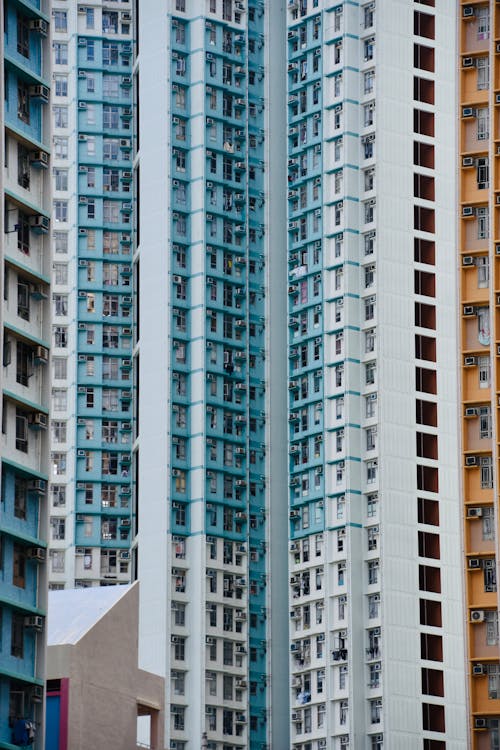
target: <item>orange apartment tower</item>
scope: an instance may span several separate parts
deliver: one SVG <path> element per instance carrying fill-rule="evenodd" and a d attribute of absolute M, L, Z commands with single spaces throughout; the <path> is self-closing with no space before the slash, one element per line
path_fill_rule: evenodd
<path fill-rule="evenodd" d="M 500 705 L 500 656 L 498 634 L 498 597 L 497 592 L 498 536 L 495 532 L 498 505 L 500 454 L 500 234 L 500 2 L 479 0 L 460 4 L 458 39 L 460 53 L 459 92 L 459 146 L 460 152 L 459 189 L 460 214 L 458 239 L 460 291 L 461 390 L 463 467 L 462 480 L 464 511 L 465 588 L 470 732 L 472 750 L 488 750 L 499 747 Z"/>

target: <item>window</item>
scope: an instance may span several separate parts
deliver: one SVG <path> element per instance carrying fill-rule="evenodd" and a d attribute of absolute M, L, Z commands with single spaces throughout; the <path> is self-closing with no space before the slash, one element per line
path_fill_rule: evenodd
<path fill-rule="evenodd" d="M 51 573 L 63 573 L 65 569 L 65 552 L 62 550 L 50 550 L 51 568 Z"/>
<path fill-rule="evenodd" d="M 491 438 L 492 432 L 492 423 L 491 412 L 490 407 L 480 407 L 479 412 L 479 435 L 481 439 L 487 439 Z"/>
<path fill-rule="evenodd" d="M 489 137 L 489 108 L 485 107 L 481 107 L 476 110 L 477 140 L 487 140 Z"/>
<path fill-rule="evenodd" d="M 24 622 L 24 615 L 13 612 L 11 624 L 11 656 L 22 659 L 24 656 L 24 635 L 25 631 Z"/>
<path fill-rule="evenodd" d="M 375 79 L 375 71 L 371 70 L 364 73 L 364 94 L 368 94 L 373 92 Z"/>
<path fill-rule="evenodd" d="M 31 346 L 21 341 L 17 341 L 16 348 L 16 381 L 22 385 L 28 386 L 30 377 L 33 373 L 33 350 Z"/>
<path fill-rule="evenodd" d="M 490 384 L 490 380 L 491 374 L 490 360 L 489 356 L 483 356 L 478 358 L 479 385 L 480 388 L 489 388 Z"/>
<path fill-rule="evenodd" d="M 375 459 L 374 461 L 370 461 L 366 462 L 366 475 L 367 479 L 366 480 L 368 484 L 375 483 L 377 479 L 377 473 L 378 463 Z"/>
<path fill-rule="evenodd" d="M 55 168 L 54 171 L 55 182 L 54 184 L 55 190 L 65 191 L 68 190 L 68 170 L 66 169 Z M 67 108 L 53 108 L 56 109 L 63 109 L 67 112 Z"/>
<path fill-rule="evenodd" d="M 18 211 L 18 219 L 17 242 L 17 246 L 20 251 L 27 255 L 30 253 L 30 225 L 28 216 L 21 211 Z"/>
<path fill-rule="evenodd" d="M 115 43 L 104 41 L 102 49 L 102 58 L 104 66 L 117 65 L 119 62 L 119 47 L 117 43 Z"/>
<path fill-rule="evenodd" d="M 26 519 L 27 507 L 27 485 L 25 480 L 16 476 L 14 488 L 14 513 L 15 517 L 24 520 Z"/>
<path fill-rule="evenodd" d="M 378 527 L 372 527 L 367 529 L 367 533 L 368 551 L 375 551 L 378 547 L 378 540 L 379 532 Z"/>
<path fill-rule="evenodd" d="M 102 30 L 104 34 L 118 34 L 118 12 L 114 11 L 102 11 Z"/>
<path fill-rule="evenodd" d="M 54 84 L 55 82 L 54 91 L 55 95 L 65 97 L 68 95 L 68 77 L 65 75 L 54 75 Z"/>
<path fill-rule="evenodd" d="M 53 210 L 54 218 L 56 222 L 66 222 L 68 219 L 68 202 L 65 200 L 55 200 L 53 204 Z"/>
<path fill-rule="evenodd" d="M 85 9 L 86 21 L 86 29 L 89 30 L 94 29 L 94 22 L 95 20 L 94 15 L 95 11 L 94 8 L 90 7 L 86 7 Z M 88 47 L 89 40 L 87 40 L 87 45 Z M 88 48 L 87 51 L 88 53 Z"/>
<path fill-rule="evenodd" d="M 377 561 L 372 561 L 368 563 L 368 584 L 371 585 L 377 584 L 378 582 L 379 563 L 377 559 Z"/>
<path fill-rule="evenodd" d="M 68 44 L 64 42 L 58 42 L 53 42 L 54 56 L 54 63 L 57 65 L 68 65 Z"/>
<path fill-rule="evenodd" d="M 489 211 L 488 207 L 479 207 L 476 209 L 477 219 L 477 239 L 489 239 Z"/>
<path fill-rule="evenodd" d="M 68 331 L 66 326 L 53 326 L 53 333 L 54 345 L 55 347 L 66 348 L 68 344 Z"/>
<path fill-rule="evenodd" d="M 476 58 L 477 76 L 477 90 L 488 90 L 489 86 L 489 81 L 490 77 L 489 70 L 489 60 L 488 56 L 485 56 Z"/>
<path fill-rule="evenodd" d="M 175 660 L 180 661 L 185 661 L 185 643 L 186 639 L 181 637 L 176 637 L 176 641 L 174 645 L 173 654 Z"/>
<path fill-rule="evenodd" d="M 64 137 L 55 137 L 53 143 L 54 141 L 54 152 L 55 156 L 59 159 L 68 159 L 68 138 Z"/>
<path fill-rule="evenodd" d="M 17 15 L 17 52 L 26 58 L 30 58 L 30 51 L 29 47 L 30 33 L 29 23 L 28 19 L 20 14 Z"/>
<path fill-rule="evenodd" d="M 28 190 L 30 186 L 30 158 L 28 149 L 19 143 L 17 149 L 17 180 L 19 185 Z"/>
<path fill-rule="evenodd" d="M 481 458 L 480 473 L 480 483 L 482 489 L 488 489 L 493 487 L 493 473 L 492 460 L 491 456 Z"/>
<path fill-rule="evenodd" d="M 29 93 L 27 87 L 21 83 L 18 83 L 18 105 L 17 112 L 18 118 L 27 124 L 29 124 L 30 120 Z"/>
<path fill-rule="evenodd" d="M 54 30 L 60 32 L 67 32 L 67 12 L 63 10 L 53 10 L 54 26 Z"/>
<path fill-rule="evenodd" d="M 51 493 L 52 505 L 55 507 L 65 507 L 66 503 L 66 485 L 52 484 L 51 487 Z"/>
<path fill-rule="evenodd" d="M 370 719 L 372 724 L 380 723 L 381 719 L 382 705 L 382 701 L 379 699 L 370 701 Z"/>
<path fill-rule="evenodd" d="M 120 80 L 118 76 L 103 75 L 103 95 L 104 99 L 114 99 L 119 98 L 120 94 Z"/>
<path fill-rule="evenodd" d="M 481 521 L 482 529 L 482 537 L 483 541 L 490 541 L 494 540 L 495 536 L 494 523 L 494 512 L 492 507 L 483 507 L 482 510 L 482 517 Z"/>
<path fill-rule="evenodd" d="M 60 388 L 52 388 L 52 405 L 53 411 L 62 411 L 66 410 L 67 406 L 67 390 Z"/>
<path fill-rule="evenodd" d="M 53 469 L 53 475 L 57 476 L 60 475 L 64 475 L 66 472 L 66 453 L 51 453 L 51 461 Z"/>
<path fill-rule="evenodd" d="M 61 517 L 51 517 L 50 519 L 51 539 L 54 541 L 65 540 L 65 518 Z"/>
<path fill-rule="evenodd" d="M 51 425 L 51 430 L 52 438 L 53 442 L 58 443 L 62 443 L 66 442 L 66 422 L 62 421 L 52 420 Z"/>
<path fill-rule="evenodd" d="M 26 453 L 28 452 L 28 421 L 27 414 L 17 407 L 16 412 L 16 420 L 15 424 L 16 428 L 15 435 L 16 436 L 15 443 L 16 449 Z"/>
<path fill-rule="evenodd" d="M 499 636 L 498 625 L 498 612 L 495 610 L 488 610 L 485 612 L 486 626 L 486 644 L 489 646 L 494 646 L 498 645 Z"/>

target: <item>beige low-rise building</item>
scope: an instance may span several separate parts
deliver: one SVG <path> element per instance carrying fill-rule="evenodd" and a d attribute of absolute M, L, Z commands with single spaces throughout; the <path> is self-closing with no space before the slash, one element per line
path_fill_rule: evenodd
<path fill-rule="evenodd" d="M 138 669 L 138 582 L 128 586 L 96 587 L 49 592 L 47 679 L 47 717 L 46 750 L 84 750 L 109 747 L 125 750 L 144 748 L 163 749 L 163 729 L 164 681 L 160 676 Z"/>

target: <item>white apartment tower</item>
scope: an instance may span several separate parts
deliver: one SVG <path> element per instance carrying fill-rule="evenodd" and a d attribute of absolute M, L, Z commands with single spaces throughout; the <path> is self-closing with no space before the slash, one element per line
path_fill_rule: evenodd
<path fill-rule="evenodd" d="M 458 466 L 456 288 L 455 254 L 456 4 L 402 0 L 356 3 L 325 0 L 289 0 L 287 4 L 288 138 L 288 264 L 289 441 L 291 747 L 295 750 L 447 750 L 466 747 L 465 697 Z"/>
<path fill-rule="evenodd" d="M 134 277 L 139 296 L 134 357 L 136 415 L 134 507 L 137 512 L 135 570 L 141 582 L 140 665 L 167 677 L 166 735 L 169 750 L 250 748 L 254 750 L 464 750 L 466 743 L 458 450 L 455 225 L 456 11 L 445 3 L 382 0 L 363 4 L 326 0 L 289 0 L 286 5 L 258 0 L 173 0 L 160 9 L 154 0 L 143 0 L 138 8 L 134 73 L 137 137 L 134 165 L 137 206 Z"/>

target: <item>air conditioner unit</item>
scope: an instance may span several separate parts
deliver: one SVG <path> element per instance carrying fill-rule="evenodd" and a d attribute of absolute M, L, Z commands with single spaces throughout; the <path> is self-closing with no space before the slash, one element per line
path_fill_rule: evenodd
<path fill-rule="evenodd" d="M 40 631 L 43 629 L 44 620 L 43 616 L 37 615 L 29 615 L 24 618 L 24 626 L 27 628 L 34 629 Z"/>
<path fill-rule="evenodd" d="M 45 233 L 49 231 L 50 225 L 50 218 L 43 215 L 34 215 L 30 217 L 29 221 L 30 225 L 30 228 L 36 232 L 41 233 Z"/>
<path fill-rule="evenodd" d="M 474 58 L 470 57 L 465 57 L 464 59 L 463 57 L 462 66 L 465 67 L 474 67 Z"/>
<path fill-rule="evenodd" d="M 45 494 L 46 490 L 46 481 L 41 479 L 31 480 L 28 484 L 28 491 L 32 492 L 36 492 L 38 494 Z"/>
<path fill-rule="evenodd" d="M 29 22 L 29 26 L 30 30 L 35 32 L 45 37 L 48 35 L 48 24 L 46 20 L 40 19 L 34 19 Z"/>
<path fill-rule="evenodd" d="M 473 356 L 469 356 L 464 358 L 464 366 L 472 366 L 477 365 L 477 357 Z"/>
<path fill-rule="evenodd" d="M 468 418 L 477 416 L 477 409 L 474 407 L 467 407 L 464 412 L 464 416 Z"/>
<path fill-rule="evenodd" d="M 33 412 L 29 417 L 29 425 L 36 428 L 47 429 L 48 419 L 47 414 L 40 412 Z"/>
<path fill-rule="evenodd" d="M 35 151 L 30 153 L 29 159 L 31 164 L 36 167 L 42 167 L 47 168 L 49 161 L 49 157 L 47 153 L 43 151 Z"/>
<path fill-rule="evenodd" d="M 467 517 L 470 518 L 477 518 L 482 517 L 483 513 L 483 509 L 480 507 L 468 507 L 467 510 Z"/>
<path fill-rule="evenodd" d="M 171 635 L 171 643 L 175 644 L 180 642 L 180 640 L 179 636 L 173 635 Z"/>
<path fill-rule="evenodd" d="M 463 315 L 466 316 L 471 316 L 475 314 L 475 310 L 474 306 L 473 306 L 468 305 L 463 307 Z"/>
<path fill-rule="evenodd" d="M 85 548 L 80 547 L 76 547 L 75 550 L 75 555 L 79 556 L 83 556 L 85 553 Z"/>
<path fill-rule="evenodd" d="M 483 664 L 477 663 L 472 665 L 472 675 L 475 676 L 481 676 L 487 673 L 486 668 Z"/>
<path fill-rule="evenodd" d="M 44 690 L 42 685 L 33 685 L 30 689 L 30 698 L 33 703 L 42 703 L 43 701 Z"/>
<path fill-rule="evenodd" d="M 464 6 L 463 9 L 463 17 L 466 18 L 474 17 L 474 10 L 473 6 Z"/>
<path fill-rule="evenodd" d="M 302 716 L 301 712 L 292 712 L 291 714 L 291 718 L 292 722 L 297 723 L 302 721 Z"/>
<path fill-rule="evenodd" d="M 477 458 L 476 456 L 466 456 L 465 461 L 465 466 L 470 467 L 476 466 L 478 465 Z"/>
<path fill-rule="evenodd" d="M 36 362 L 40 363 L 44 363 L 48 362 L 49 355 L 49 351 L 46 347 L 40 346 L 36 346 L 34 353 L 34 358 Z"/>
<path fill-rule="evenodd" d="M 488 721 L 486 718 L 480 717 L 475 717 L 474 720 L 474 728 L 477 729 L 486 729 L 488 726 Z"/>
<path fill-rule="evenodd" d="M 470 621 L 474 623 L 479 623 L 484 621 L 485 619 L 485 612 L 482 610 L 472 610 L 470 614 Z"/>
<path fill-rule="evenodd" d="M 121 15 L 121 20 L 124 21 L 131 21 L 132 19 L 131 13 L 129 12 L 122 12 Z"/>
<path fill-rule="evenodd" d="M 45 561 L 46 557 L 46 552 L 45 548 L 41 547 L 29 547 L 27 551 L 27 555 L 28 559 L 33 560 L 39 562 Z"/>
<path fill-rule="evenodd" d="M 29 96 L 34 99 L 36 99 L 42 102 L 47 103 L 49 100 L 50 91 L 48 87 L 40 84 L 36 84 L 29 87 Z"/>
<path fill-rule="evenodd" d="M 464 256 L 462 259 L 462 265 L 465 266 L 471 266 L 475 265 L 475 258 L 472 256 Z"/>
<path fill-rule="evenodd" d="M 469 206 L 464 206 L 462 209 L 462 216 L 465 217 L 473 217 L 474 215 L 474 211 L 473 207 Z"/>
<path fill-rule="evenodd" d="M 481 568 L 481 560 L 478 558 L 469 558 L 468 563 L 468 567 L 471 569 L 476 569 Z"/>

